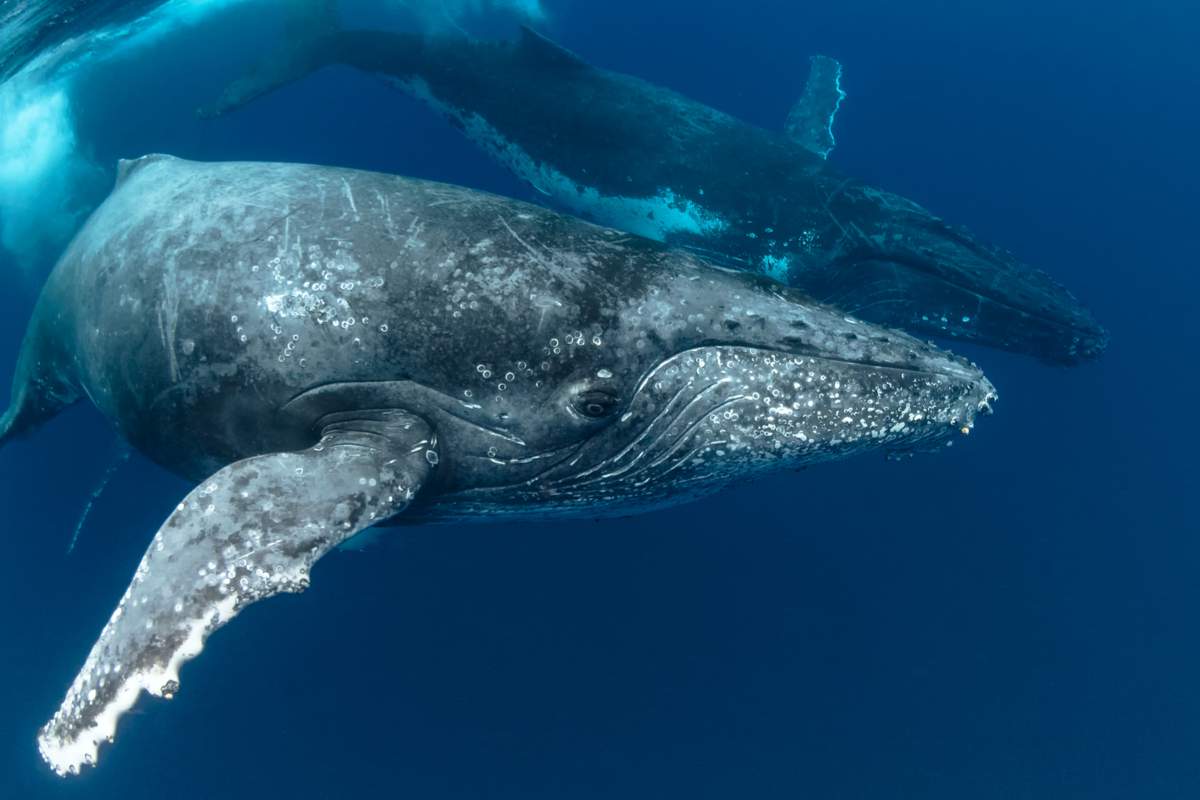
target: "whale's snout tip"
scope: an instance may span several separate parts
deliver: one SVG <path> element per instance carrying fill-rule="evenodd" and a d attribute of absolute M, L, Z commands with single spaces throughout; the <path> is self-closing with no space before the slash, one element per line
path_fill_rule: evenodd
<path fill-rule="evenodd" d="M 976 422 L 980 417 L 991 416 L 994 412 L 994 406 L 998 399 L 998 393 L 992 383 L 975 364 L 971 362 L 970 367 L 971 374 L 963 378 L 967 383 L 957 415 L 951 417 L 951 426 L 962 436 L 967 436 L 973 432 Z"/>
<path fill-rule="evenodd" d="M 972 415 L 972 425 L 975 418 L 982 416 L 990 416 L 995 412 L 993 407 L 998 399 L 998 394 L 993 384 L 981 373 L 979 379 L 975 385 L 975 389 L 971 401 L 974 405 L 974 411 Z"/>

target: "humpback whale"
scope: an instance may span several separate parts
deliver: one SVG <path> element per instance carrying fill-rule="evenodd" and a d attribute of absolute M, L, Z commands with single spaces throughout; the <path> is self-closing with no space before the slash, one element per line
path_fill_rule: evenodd
<path fill-rule="evenodd" d="M 58 710 L 37 739 L 44 759 L 61 775 L 91 764 L 142 691 L 169 697 L 179 690 L 179 666 L 199 653 L 208 635 L 257 600 L 307 587 L 311 565 L 325 553 L 371 526 L 445 521 L 619 515 L 676 504 L 771 471 L 865 452 L 937 449 L 969 430 L 996 395 L 977 366 L 903 333 L 860 322 L 764 278 L 709 265 L 692 254 L 517 201 L 454 186 L 339 168 L 273 163 L 198 163 L 158 155 L 120 164 L 117 186 L 68 246 L 39 297 L 18 361 L 11 407 L 0 420 L 0 446 L 86 396 L 138 451 L 197 484 L 163 523 Z"/>
<path fill-rule="evenodd" d="M 557 207 L 598 222 L 699 252 L 736 268 L 763 273 L 866 320 L 928 336 L 969 341 L 1069 366 L 1098 357 L 1106 347 L 1107 333 L 1069 292 L 1046 274 L 938 218 L 914 202 L 841 174 L 824 159 L 834 146 L 832 120 L 843 97 L 840 65 L 830 58 L 814 57 L 805 92 L 779 133 L 755 127 L 677 93 L 630 76 L 598 68 L 526 27 L 513 43 L 369 31 L 340 31 L 327 11 L 310 25 L 310 35 L 290 37 L 284 47 L 232 84 L 202 115 L 219 115 L 328 64 L 344 64 L 381 76 L 440 111 L 461 131 Z"/>

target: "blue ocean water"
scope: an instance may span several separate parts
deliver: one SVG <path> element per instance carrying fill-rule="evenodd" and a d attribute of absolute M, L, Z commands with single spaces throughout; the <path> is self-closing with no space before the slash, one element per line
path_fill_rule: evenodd
<path fill-rule="evenodd" d="M 66 554 L 78 517 L 119 446 L 96 412 L 80 406 L 0 454 L 0 797 L 206 798 L 323 797 L 1189 798 L 1200 792 L 1200 644 L 1194 619 L 1200 600 L 1200 533 L 1192 501 L 1196 444 L 1196 186 L 1200 184 L 1199 13 L 1178 3 L 961 2 L 799 4 L 771 1 L 547 3 L 543 28 L 592 62 L 659 82 L 764 127 L 778 128 L 802 86 L 810 53 L 830 53 L 846 65 L 835 162 L 842 170 L 909 197 L 1047 270 L 1079 295 L 1113 335 L 1099 363 L 1063 370 L 997 351 L 954 346 L 980 363 L 1001 393 L 996 413 L 950 451 L 893 464 L 872 456 L 814 467 L 671 510 L 615 521 L 392 529 L 374 547 L 323 559 L 308 592 L 256 605 L 212 638 L 173 702 L 143 700 L 98 768 L 64 781 L 41 764 L 33 737 L 57 705 L 157 527 L 190 486 L 136 456 L 118 470 Z M 421 105 L 360 74 L 332 67 L 221 120 L 200 123 L 192 113 L 280 29 L 262 9 L 234 9 L 82 69 L 71 91 L 76 162 L 69 205 L 43 202 L 60 184 L 0 183 L 5 217 L 58 227 L 71 208 L 99 200 L 114 160 L 155 151 L 202 159 L 272 159 L 337 164 L 445 180 L 534 200 L 533 194 Z M 53 245 L 23 250 L 25 230 L 0 257 L 0 375 L 9 375 Z M 361 23 L 392 17 L 363 0 L 349 10 Z M 486 31 L 508 36 L 514 21 L 499 14 Z M 16 168 L 0 159 L 0 180 Z"/>

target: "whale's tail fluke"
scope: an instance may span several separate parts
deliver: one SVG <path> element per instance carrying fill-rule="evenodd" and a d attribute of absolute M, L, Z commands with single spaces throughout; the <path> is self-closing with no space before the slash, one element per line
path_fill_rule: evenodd
<path fill-rule="evenodd" d="M 0 448 L 44 423 L 81 398 L 83 393 L 76 378 L 74 360 L 68 352 L 62 334 L 66 322 L 60 315 L 46 312 L 47 299 L 44 293 L 26 333 L 14 377 L 10 405 L 0 418 Z"/>
<path fill-rule="evenodd" d="M 65 408 L 78 400 L 81 395 L 73 383 L 56 377 L 43 381 L 22 382 L 22 371 L 18 370 L 17 382 L 23 384 L 14 388 L 12 405 L 0 418 L 0 448 L 52 418 Z"/>

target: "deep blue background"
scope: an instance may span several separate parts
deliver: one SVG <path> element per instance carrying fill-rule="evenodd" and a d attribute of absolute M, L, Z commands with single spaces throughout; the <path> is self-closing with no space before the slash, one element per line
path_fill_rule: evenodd
<path fill-rule="evenodd" d="M 1085 3 L 1078 0 L 801 4 L 791 0 L 552 3 L 551 32 L 593 62 L 661 82 L 763 126 L 779 126 L 802 86 L 810 52 L 843 59 L 849 96 L 838 122 L 840 168 L 910 197 L 1051 271 L 1086 301 L 1112 332 L 1112 349 L 1098 365 L 1063 371 L 992 351 L 971 351 L 1001 392 L 997 413 L 951 451 L 894 465 L 874 457 L 824 466 L 685 507 L 621 521 L 400 530 L 367 552 L 332 555 L 317 567 L 310 592 L 257 605 L 220 633 L 185 671 L 177 700 L 142 702 L 98 768 L 71 782 L 54 778 L 36 756 L 34 732 L 55 708 L 161 520 L 189 487 L 135 457 L 100 498 L 73 555 L 64 552 L 81 508 L 116 448 L 97 414 L 82 407 L 0 453 L 0 797 L 199 798 L 400 796 L 418 798 L 1193 798 L 1200 794 L 1200 556 L 1195 496 L 1200 105 L 1200 13 L 1177 2 Z M 101 163 L 156 150 L 197 158 L 262 158 L 336 163 L 448 180 L 526 197 L 530 194 L 424 108 L 361 75 L 331 69 L 217 123 L 196 123 L 189 110 L 218 86 L 256 33 L 247 22 L 157 49 L 95 71 L 82 95 L 79 125 Z M 9 375 L 37 286 L 4 269 L 0 313 L 0 374 Z"/>

